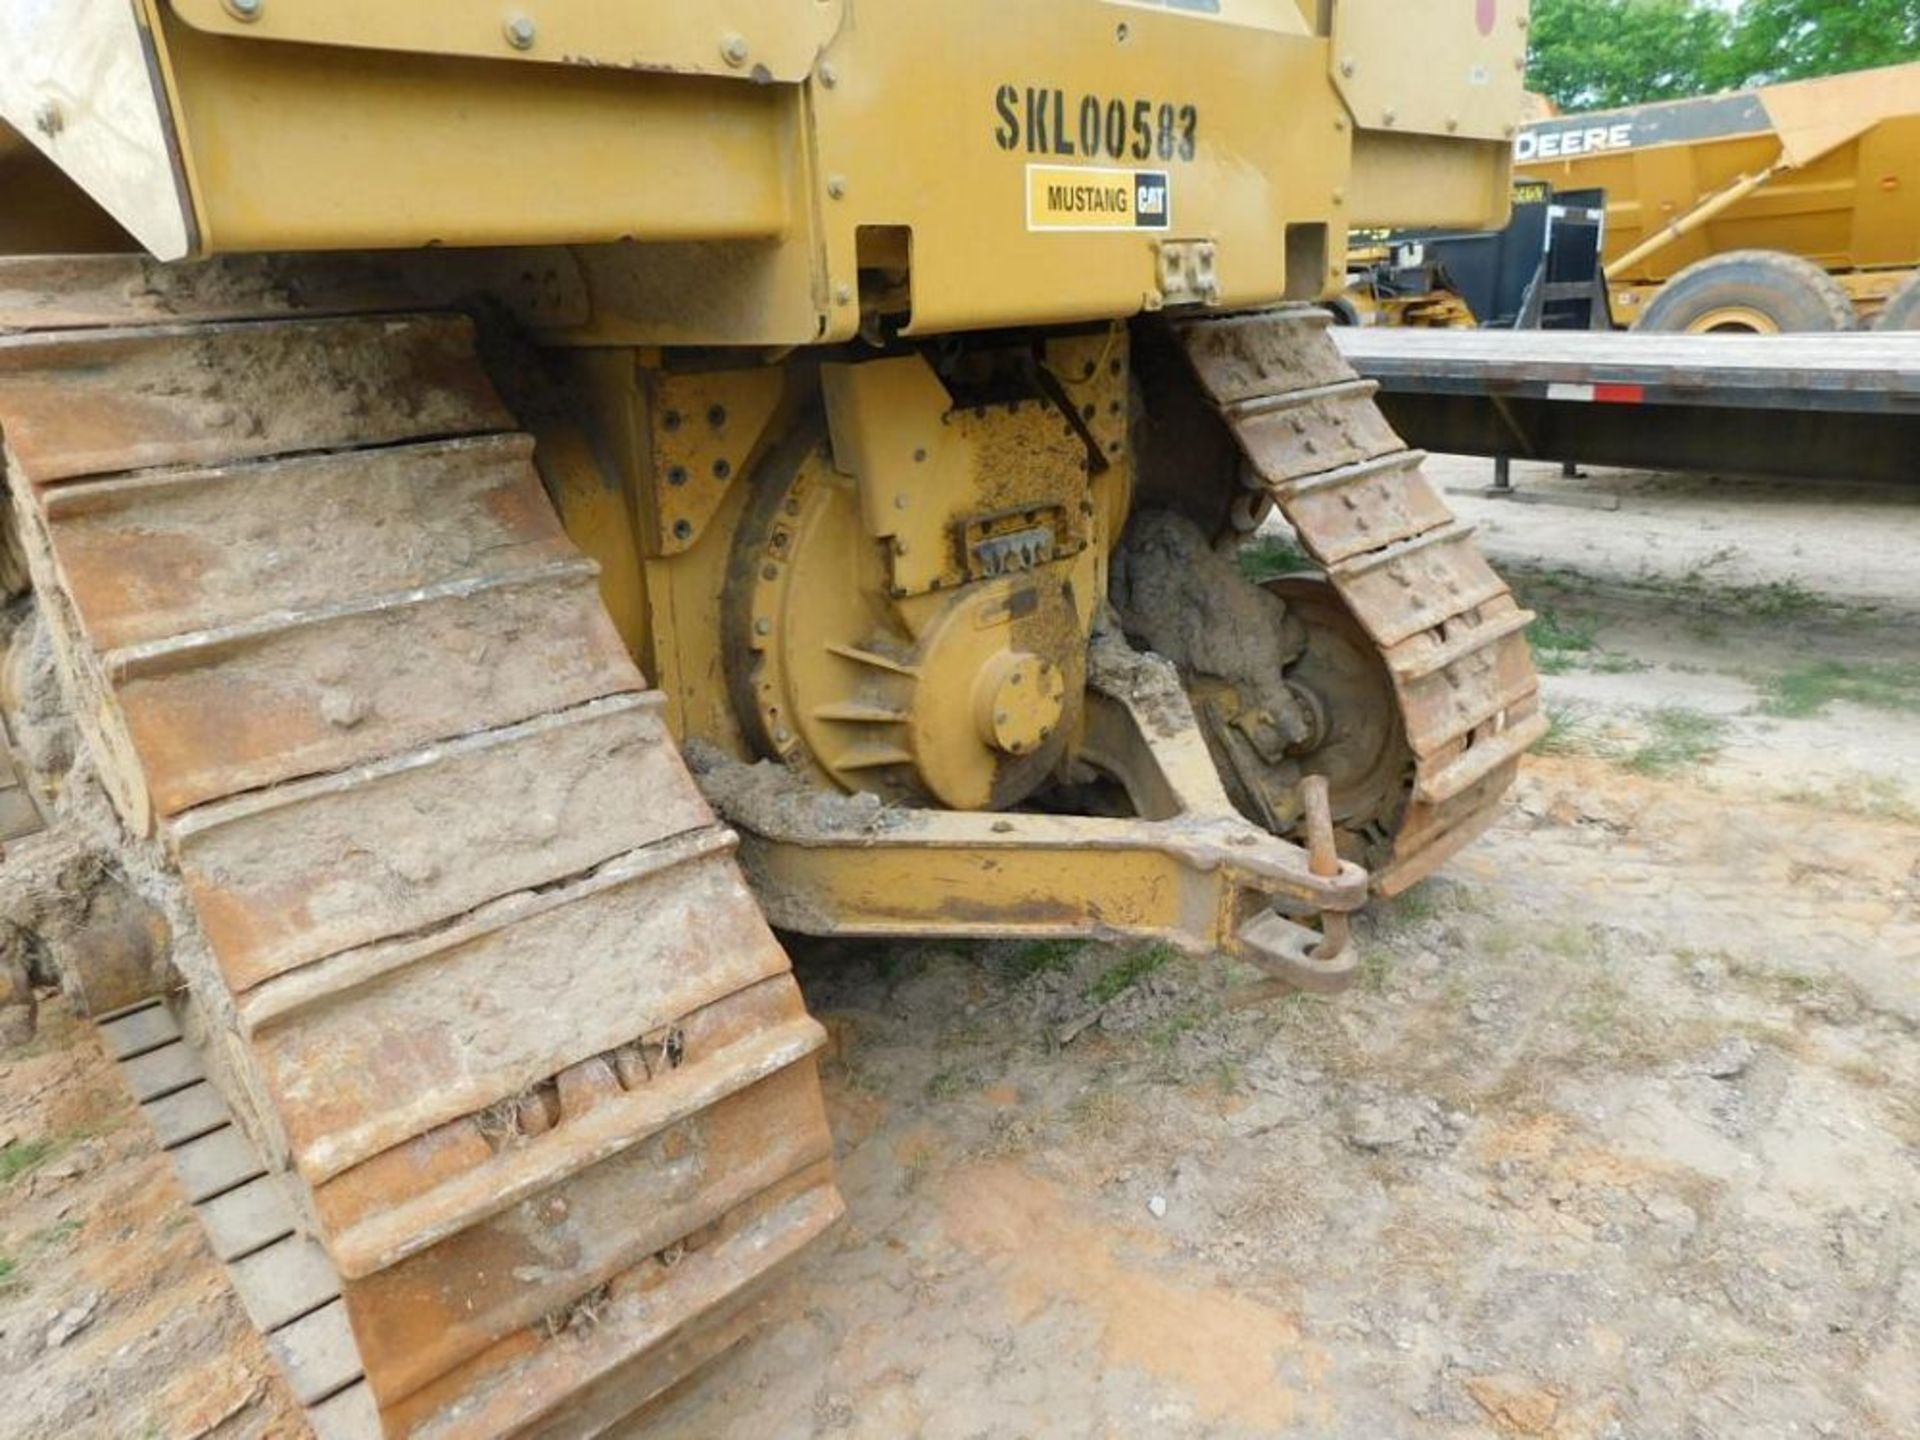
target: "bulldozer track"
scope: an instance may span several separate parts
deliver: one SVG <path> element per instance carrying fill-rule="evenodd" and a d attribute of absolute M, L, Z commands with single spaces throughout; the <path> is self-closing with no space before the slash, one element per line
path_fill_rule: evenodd
<path fill-rule="evenodd" d="M 133 843 L 160 846 L 194 918 L 175 955 L 188 989 L 107 1018 L 101 1027 L 247 1305 L 324 1440 L 377 1433 L 464 1436 L 595 1434 L 743 1335 L 754 1287 L 840 1215 L 813 1055 L 823 1038 L 733 860 L 734 839 L 700 797 L 650 692 L 600 603 L 595 570 L 564 535 L 513 419 L 487 380 L 464 317 L 389 311 L 404 298 L 342 266 L 297 269 L 263 261 L 176 268 L 112 258 L 0 261 L 0 428 L 14 519 L 79 722 Z"/>
<path fill-rule="evenodd" d="M 1425 456 L 1404 446 L 1375 405 L 1376 385 L 1351 369 L 1327 333 L 1332 316 L 1315 306 L 1178 322 L 1175 329 L 1206 396 L 1243 451 L 1255 482 L 1269 495 L 1377 648 L 1396 695 L 1415 768 L 1389 862 L 1375 873 L 1375 890 L 1388 896 L 1408 889 L 1486 830 L 1524 755 L 1548 730 L 1525 632 L 1533 616 L 1522 609 L 1422 472 Z"/>

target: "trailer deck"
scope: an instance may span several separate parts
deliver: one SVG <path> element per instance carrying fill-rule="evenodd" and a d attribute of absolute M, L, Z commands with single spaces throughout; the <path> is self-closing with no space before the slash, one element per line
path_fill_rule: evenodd
<path fill-rule="evenodd" d="M 1898 482 L 1920 482 L 1920 332 L 1758 336 L 1342 328 L 1334 334 L 1352 365 L 1381 386 L 1381 406 L 1411 444 L 1435 451 L 1674 470 L 1698 470 L 1808 479 L 1835 477 Z"/>

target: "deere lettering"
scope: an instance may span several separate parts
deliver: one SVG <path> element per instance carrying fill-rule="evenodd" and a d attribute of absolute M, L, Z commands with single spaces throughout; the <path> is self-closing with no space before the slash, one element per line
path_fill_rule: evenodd
<path fill-rule="evenodd" d="M 1001 84 L 995 93 L 995 143 L 1004 151 L 1038 156 L 1125 160 L 1193 161 L 1197 153 L 1198 111 L 1194 105 L 1148 99 L 1103 97 L 1090 94 L 1074 96 L 1058 88 Z"/>
<path fill-rule="evenodd" d="M 1631 148 L 1634 142 L 1633 122 L 1621 122 L 1609 125 L 1553 130 L 1522 131 L 1515 141 L 1515 160 L 1521 163 L 1575 156 L 1597 152 Z"/>

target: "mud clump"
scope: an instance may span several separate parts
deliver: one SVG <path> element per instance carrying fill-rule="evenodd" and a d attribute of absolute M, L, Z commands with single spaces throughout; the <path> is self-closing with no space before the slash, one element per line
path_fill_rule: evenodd
<path fill-rule="evenodd" d="M 1304 652 L 1306 635 L 1277 596 L 1243 579 L 1233 559 L 1215 550 L 1194 522 L 1171 512 L 1149 511 L 1134 518 L 1114 559 L 1110 592 L 1127 635 L 1175 664 L 1183 672 L 1225 681 L 1244 691 L 1255 706 L 1279 717 L 1298 707 L 1283 681 L 1284 670 Z"/>
<path fill-rule="evenodd" d="M 76 734 L 63 693 L 50 632 L 34 599 L 25 595 L 11 601 L 0 615 L 0 707 L 4 708 L 6 733 L 16 758 L 29 772 L 22 777 L 44 801 L 55 797 L 76 761 L 78 750 Z"/>
<path fill-rule="evenodd" d="M 0 1050 L 27 1043 L 33 1036 L 37 1028 L 38 1008 L 26 949 L 13 932 L 0 935 Z"/>
<path fill-rule="evenodd" d="M 887 807 L 879 796 L 865 792 L 850 795 L 817 787 L 787 767 L 770 760 L 749 765 L 733 759 L 714 746 L 695 740 L 685 746 L 685 757 L 703 794 L 724 819 L 763 834 L 781 835 L 813 833 L 857 835 L 883 833 L 906 824 L 906 812 Z"/>
<path fill-rule="evenodd" d="M 49 626 L 31 596 L 11 601 L 0 621 L 0 700 L 4 701 L 5 728 L 21 782 L 33 792 L 49 827 L 9 843 L 0 870 L 0 1032 L 16 1043 L 33 1034 L 35 990 L 59 986 L 82 1014 L 110 1012 L 158 992 L 170 983 L 169 955 L 171 927 L 159 908 L 144 898 L 126 866 L 140 857 L 127 846 L 83 754 L 66 702 Z"/>

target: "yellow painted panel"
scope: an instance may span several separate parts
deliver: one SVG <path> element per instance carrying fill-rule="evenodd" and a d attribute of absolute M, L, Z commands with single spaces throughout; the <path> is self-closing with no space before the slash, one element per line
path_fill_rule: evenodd
<path fill-rule="evenodd" d="M 602 0 L 528 0 L 521 4 L 477 4 L 467 0 L 260 0 L 252 19 L 222 0 L 169 0 L 174 11 L 189 24 L 207 32 L 249 39 L 732 77 L 752 81 L 795 81 L 807 74 L 819 46 L 841 23 L 843 0 L 632 0 L 618 5 Z"/>
<path fill-rule="evenodd" d="M 1920 62 L 1770 87 L 1759 92 L 1785 152 L 1794 165 L 1804 165 L 1861 135 L 1883 120 L 1920 113 Z"/>
<path fill-rule="evenodd" d="M 913 332 L 1123 316 L 1158 304 L 1157 245 L 1163 240 L 1206 239 L 1216 243 L 1221 305 L 1262 303 L 1285 294 L 1286 226 L 1320 222 L 1345 231 L 1336 196 L 1346 181 L 1350 134 L 1330 78 L 1327 42 L 1307 33 L 1296 6 L 1259 11 L 1266 24 L 1242 24 L 1157 6 L 978 0 L 964 7 L 915 2 L 864 6 L 825 52 L 835 83 L 811 88 L 830 275 L 838 283 L 853 279 L 856 229 L 863 224 L 911 230 Z M 1172 223 L 1166 228 L 1044 229 L 1029 216 L 1029 164 L 1055 171 L 1165 172 Z M 834 289 L 832 334 L 851 334 L 858 316 L 853 294 Z M 1305 282 L 1316 292 L 1327 276 Z"/>
<path fill-rule="evenodd" d="M 1529 20 L 1529 0 L 1339 0 L 1334 9 L 1334 52 L 1339 85 L 1357 124 L 1368 129 L 1491 140 L 1511 138 L 1521 112 Z"/>
<path fill-rule="evenodd" d="M 165 28 L 186 147 L 211 250 L 229 251 L 596 242 L 625 238 L 717 240 L 780 236 L 789 229 L 799 95 L 793 87 L 729 85 L 709 80 L 556 67 L 528 67 L 231 41 L 174 22 Z"/>

